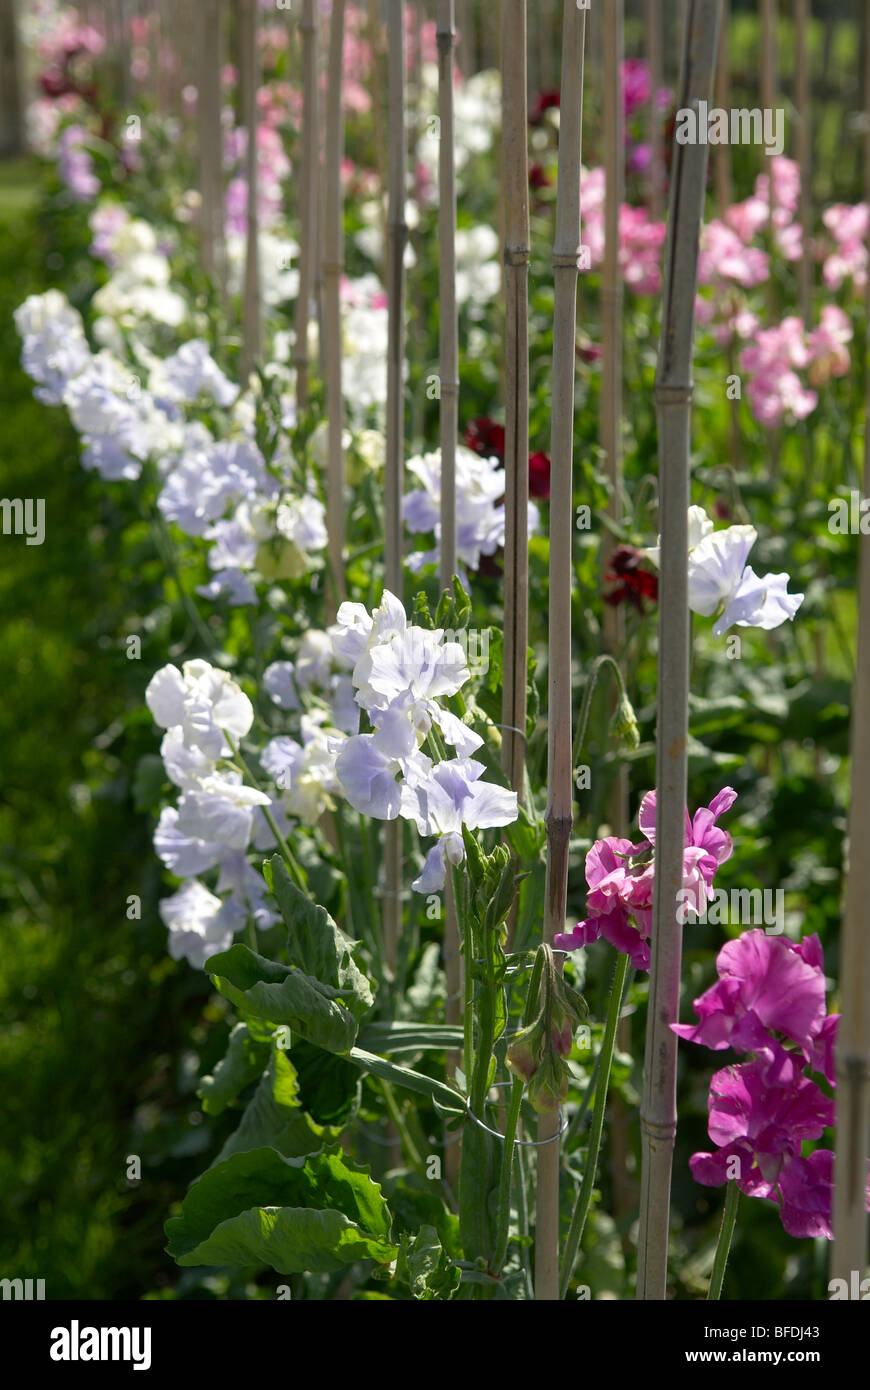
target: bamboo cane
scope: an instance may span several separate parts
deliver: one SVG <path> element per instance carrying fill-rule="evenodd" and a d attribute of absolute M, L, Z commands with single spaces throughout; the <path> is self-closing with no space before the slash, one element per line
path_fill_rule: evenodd
<path fill-rule="evenodd" d="M 454 0 L 438 0 L 436 24 L 439 68 L 439 305 L 440 441 L 441 479 L 440 580 L 442 590 L 449 588 L 457 568 L 455 474 L 459 392 L 455 241 L 457 204 L 455 170 L 454 55 L 456 43 Z M 445 888 L 445 967 L 447 988 L 446 1023 L 460 1022 L 463 976 L 458 921 L 452 875 L 447 874 Z M 451 1143 L 446 1151 L 446 1177 L 453 1186 L 458 1176 L 460 1154 L 458 1143 Z M 460 1055 L 452 1052 L 448 1057 L 448 1077 L 454 1076 Z"/>
<path fill-rule="evenodd" d="M 502 0 L 503 182 L 505 193 L 505 479 L 506 530 L 504 592 L 503 742 L 502 764 L 513 788 L 522 795 L 524 785 L 528 622 L 528 456 L 529 415 L 528 318 L 529 230 L 526 52 L 527 19 L 526 0 Z"/>
<path fill-rule="evenodd" d="M 623 199 L 625 146 L 623 105 L 620 74 L 624 45 L 624 0 L 604 0 L 604 152 L 606 191 L 605 198 L 605 248 L 601 294 L 602 344 L 602 375 L 600 421 L 601 446 L 605 454 L 609 489 L 608 516 L 614 528 L 621 527 L 623 516 L 622 415 L 623 403 L 623 355 L 622 340 L 623 284 L 619 258 L 619 214 Z M 618 765 L 610 793 L 608 815 L 612 833 L 622 834 L 627 820 L 628 784 L 626 767 Z M 603 625 L 604 649 L 620 662 L 625 639 L 624 613 L 619 605 L 606 605 Z M 601 548 L 602 564 L 606 571 L 618 538 L 608 529 Z"/>
<path fill-rule="evenodd" d="M 661 7 L 659 0 L 645 0 L 644 23 L 651 88 L 651 96 L 647 116 L 647 139 L 650 150 L 650 160 L 648 180 L 648 195 L 651 215 L 656 220 L 661 220 L 664 210 L 664 194 L 665 168 L 663 156 L 662 117 L 655 100 L 657 94 L 664 84 L 662 43 L 663 39 Z"/>
<path fill-rule="evenodd" d="M 841 1012 L 835 1056 L 838 1086 L 834 1171 L 832 1277 L 845 1278 L 850 1288 L 852 1270 L 862 1277 L 868 1263 L 868 1221 L 864 1205 L 870 1147 L 870 920 L 867 905 L 870 900 L 870 859 L 864 849 L 870 829 L 870 706 L 866 697 L 870 684 L 870 536 L 859 536 L 858 644 L 851 733 L 851 793 L 849 823 L 849 861 L 846 904 L 840 958 Z M 865 367 L 864 495 L 870 497 L 870 372 Z M 865 198 L 870 194 L 870 134 L 865 145 Z M 865 100 L 870 119 L 870 41 L 866 55 Z M 870 322 L 870 276 L 865 295 L 865 322 Z M 870 35 L 870 3 L 865 7 Z"/>
<path fill-rule="evenodd" d="M 406 169 L 407 165 L 404 13 L 402 0 L 388 0 L 388 98 L 389 102 L 388 219 L 388 356 L 385 525 L 384 561 L 386 587 L 402 599 L 403 580 L 402 509 L 404 420 L 405 282 L 404 258 L 408 232 L 405 220 Z M 384 824 L 385 863 L 384 960 L 389 970 L 395 970 L 401 921 L 402 823 L 400 819 Z"/>
<path fill-rule="evenodd" d="M 458 431 L 458 323 L 456 293 L 456 254 L 455 247 L 457 203 L 455 169 L 454 76 L 454 51 L 456 40 L 454 17 L 454 0 L 438 0 L 437 19 L 437 39 L 439 58 L 439 106 L 440 128 L 439 163 L 439 324 L 441 501 L 440 566 L 442 588 L 449 587 L 457 567 L 456 546 L 455 460 Z"/>
<path fill-rule="evenodd" d="M 730 0 L 723 0 L 723 8 L 716 76 L 715 95 L 716 107 L 728 111 L 731 106 L 730 81 L 730 50 L 729 46 L 730 20 Z M 731 156 L 730 144 L 715 145 L 713 155 L 716 202 L 720 217 L 724 217 L 726 210 L 731 206 L 733 195 Z"/>
<path fill-rule="evenodd" d="M 319 183 L 317 58 L 318 48 L 315 0 L 305 0 L 300 29 L 302 36 L 303 104 L 301 140 L 301 175 L 299 233 L 300 240 L 299 285 L 295 316 L 294 362 L 296 373 L 297 408 L 301 412 L 307 408 L 309 401 L 308 352 L 308 328 L 312 301 L 317 224 L 317 191 Z"/>
<path fill-rule="evenodd" d="M 220 289 L 224 286 L 225 264 L 223 192 L 221 53 L 221 0 L 202 0 L 197 10 L 199 20 L 199 71 L 197 111 L 200 159 L 201 227 L 203 264 Z"/>
<path fill-rule="evenodd" d="M 241 378 L 244 386 L 262 353 L 262 317 L 260 275 L 257 130 L 258 126 L 257 94 L 258 86 L 258 0 L 240 0 L 238 11 L 239 37 L 241 117 L 247 133 L 246 164 L 247 197 L 245 270 L 244 274 Z"/>
<path fill-rule="evenodd" d="M 671 189 L 661 338 L 656 380 L 659 441 L 661 559 L 660 574 L 656 774 L 657 797 L 652 950 L 641 1121 L 643 1151 L 638 1260 L 638 1299 L 666 1298 L 671 1169 L 676 1126 L 676 1038 L 670 1027 L 678 1018 L 681 960 L 681 927 L 677 920 L 677 895 L 682 885 L 687 771 L 689 659 L 688 556 L 689 455 L 693 387 L 691 373 L 698 248 L 706 179 L 707 145 L 675 145 Z M 712 97 L 721 0 L 689 0 L 679 106 L 682 110 Z"/>
<path fill-rule="evenodd" d="M 795 0 L 795 104 L 797 115 L 798 149 L 798 161 L 800 168 L 800 220 L 802 232 L 802 249 L 799 267 L 799 286 L 801 313 L 805 326 L 810 327 L 813 268 L 811 238 L 812 175 L 811 93 L 808 46 L 810 17 L 810 0 Z"/>
<path fill-rule="evenodd" d="M 344 559 L 345 515 L 344 493 L 345 471 L 343 440 L 344 410 L 343 406 L 340 283 L 343 266 L 343 206 L 341 176 L 343 147 L 342 82 L 345 0 L 333 0 L 330 25 L 325 166 L 325 223 L 323 245 L 324 324 L 328 429 L 327 522 L 331 601 L 334 609 L 345 597 Z"/>
<path fill-rule="evenodd" d="M 554 279 L 554 328 L 552 373 L 549 598 L 548 801 L 546 813 L 547 845 L 544 940 L 551 943 L 555 934 L 564 930 L 567 911 L 568 855 L 573 818 L 571 613 L 573 513 L 573 459 L 577 292 L 581 236 L 580 185 L 585 26 L 586 12 L 577 8 L 574 0 L 564 0 L 556 226 L 552 263 Z M 541 1117 L 538 1139 L 553 1141 L 538 1149 L 537 1212 L 535 1257 L 536 1299 L 554 1300 L 559 1297 L 559 1148 L 559 1115 Z"/>
<path fill-rule="evenodd" d="M 773 110 L 775 105 L 777 81 L 776 54 L 777 0 L 761 0 L 761 103 L 764 110 Z M 769 225 L 771 242 L 773 241 L 775 227 L 774 218 L 775 204 L 773 178 L 769 170 L 768 176 Z"/>

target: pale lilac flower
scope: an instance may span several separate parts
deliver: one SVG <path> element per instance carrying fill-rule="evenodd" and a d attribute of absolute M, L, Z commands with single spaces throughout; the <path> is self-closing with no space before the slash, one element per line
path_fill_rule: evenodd
<path fill-rule="evenodd" d="M 485 769 L 484 765 L 470 758 L 456 758 L 437 764 L 428 775 L 415 782 L 403 813 L 415 819 L 420 834 L 424 836 L 439 835 L 438 841 L 428 853 L 422 874 L 410 885 L 421 894 L 437 892 L 444 888 L 446 862 L 457 865 L 464 861 L 464 846 L 461 833 L 463 825 L 475 829 L 506 826 L 516 820 L 518 813 L 517 793 L 480 779 Z"/>
<path fill-rule="evenodd" d="M 166 380 L 171 399 L 191 403 L 203 396 L 211 397 L 221 408 L 231 406 L 238 397 L 239 388 L 228 379 L 214 361 L 205 342 L 200 339 L 193 339 L 183 344 L 178 351 L 162 363 L 162 374 Z"/>
<path fill-rule="evenodd" d="M 214 761 L 231 753 L 225 734 L 237 742 L 248 733 L 253 722 L 253 708 L 250 701 L 235 681 L 226 673 L 203 660 L 186 662 L 180 672 L 173 664 L 166 665 L 154 675 L 146 690 L 146 702 L 157 724 L 164 729 L 177 729 L 187 747 L 199 749 Z"/>
<path fill-rule="evenodd" d="M 498 458 L 484 459 L 462 444 L 456 449 L 456 488 L 457 552 L 459 560 L 468 570 L 478 570 L 483 555 L 493 555 L 505 543 L 505 472 Z M 432 551 L 412 553 L 405 562 L 415 573 L 427 564 L 437 563 L 440 557 L 441 450 L 421 455 L 407 460 L 406 468 L 423 486 L 408 493 L 403 500 L 403 516 L 406 527 L 412 533 L 435 533 L 436 545 Z M 529 502 L 529 529 L 532 534 L 539 525 L 539 510 Z"/>
<path fill-rule="evenodd" d="M 294 710 L 300 707 L 299 697 L 294 678 L 294 664 L 289 661 L 278 661 L 270 664 L 264 671 L 263 684 L 272 701 L 282 710 Z"/>
<path fill-rule="evenodd" d="M 84 332 L 81 316 L 60 291 L 50 290 L 41 295 L 30 295 L 13 313 L 16 328 L 22 340 L 22 367 L 37 384 L 34 396 L 44 404 L 61 405 L 69 382 L 88 366 L 92 356 Z"/>

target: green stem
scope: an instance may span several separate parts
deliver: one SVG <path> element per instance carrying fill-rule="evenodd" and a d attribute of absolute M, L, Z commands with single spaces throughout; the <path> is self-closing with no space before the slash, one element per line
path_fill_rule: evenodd
<path fill-rule="evenodd" d="M 515 1140 L 524 1088 L 523 1078 L 516 1076 L 513 1082 L 504 1135 L 504 1147 L 500 1173 L 496 1222 L 497 1232 L 497 1241 L 494 1255 L 491 1264 L 491 1272 L 499 1276 L 506 1260 L 509 1236 L 510 1198 Z"/>
<path fill-rule="evenodd" d="M 570 1284 L 591 1201 L 598 1162 L 616 1036 L 629 962 L 628 955 L 618 953 L 604 1033 L 599 1058 L 599 1076 L 594 1105 L 583 1181 L 574 1208 L 565 1248 L 560 1296 L 564 1300 Z"/>
<path fill-rule="evenodd" d="M 279 829 L 268 807 L 261 807 L 264 818 L 272 833 L 293 879 L 297 887 L 303 892 L 307 892 L 307 884 L 304 876 L 283 835 Z M 255 789 L 262 791 L 258 781 L 244 757 L 227 732 L 222 731 L 231 748 L 239 769 Z"/>
<path fill-rule="evenodd" d="M 609 664 L 614 671 L 622 697 L 628 697 L 620 668 L 615 659 L 609 654 L 601 654 L 593 661 L 587 681 L 572 752 L 572 764 L 576 769 L 585 739 L 591 708 L 592 700 L 602 666 Z"/>
<path fill-rule="evenodd" d="M 729 1255 L 735 1226 L 739 1200 L 739 1190 L 735 1180 L 727 1182 L 726 1195 L 721 1224 L 707 1299 L 713 1301 L 720 1299 L 727 1260 Z"/>
<path fill-rule="evenodd" d="M 152 532 L 157 549 L 175 585 L 181 603 L 193 628 L 209 655 L 215 651 L 215 638 L 213 633 L 208 629 L 191 597 L 184 588 L 176 561 L 173 541 L 162 515 L 155 509 L 151 517 Z"/>
<path fill-rule="evenodd" d="M 391 1120 L 399 1136 L 402 1145 L 411 1165 L 420 1175 L 425 1177 L 426 1171 L 425 1161 L 418 1149 L 404 1119 L 401 1109 L 396 1100 L 391 1083 L 380 1077 L 379 1082 L 385 1098 L 388 1112 Z"/>

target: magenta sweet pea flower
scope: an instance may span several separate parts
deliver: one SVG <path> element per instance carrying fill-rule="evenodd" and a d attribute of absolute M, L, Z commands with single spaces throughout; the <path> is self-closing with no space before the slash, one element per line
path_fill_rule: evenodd
<path fill-rule="evenodd" d="M 652 791 L 643 798 L 637 820 L 644 839 L 637 844 L 616 836 L 596 841 L 586 856 L 587 906 L 590 915 L 570 932 L 557 935 L 553 941 L 557 949 L 576 950 L 604 937 L 619 951 L 629 956 L 635 969 L 649 970 L 654 862 L 656 793 Z M 732 838 L 715 824 L 718 817 L 733 804 L 737 794 L 731 787 L 722 789 L 707 808 L 701 808 L 691 820 L 687 811 L 683 887 L 691 896 L 688 906 L 701 910 L 703 900 L 713 896 L 712 881 L 718 866 L 733 853 Z"/>
<path fill-rule="evenodd" d="M 782 937 L 771 937 L 756 928 L 725 944 L 717 958 L 718 982 L 693 1002 L 700 1023 L 672 1025 L 673 1031 L 685 1039 L 703 1044 L 716 1051 L 731 1047 L 740 1052 L 768 1050 L 772 1043 L 771 1033 L 781 1033 L 801 1046 L 807 1059 L 811 1058 L 825 1023 L 825 984 L 819 939 L 813 935 L 796 944 Z"/>

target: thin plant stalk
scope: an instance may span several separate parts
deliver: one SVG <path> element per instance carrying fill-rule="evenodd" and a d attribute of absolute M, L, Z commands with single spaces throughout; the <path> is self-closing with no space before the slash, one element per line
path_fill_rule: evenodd
<path fill-rule="evenodd" d="M 571 593 L 572 587 L 574 398 L 575 394 L 577 290 L 581 239 L 580 179 L 582 150 L 582 115 L 586 11 L 577 9 L 574 0 L 564 0 L 556 226 L 552 261 L 554 280 L 554 323 L 552 384 L 549 591 L 548 801 L 546 812 L 547 850 L 544 927 L 544 942 L 549 943 L 565 928 L 570 840 L 573 821 L 573 742 Z M 540 1118 L 538 1132 L 540 1140 L 551 1140 L 537 1151 L 536 1299 L 557 1300 L 559 1281 L 558 1247 L 560 1147 L 558 1140 L 559 1113 Z"/>
<path fill-rule="evenodd" d="M 302 150 L 299 225 L 300 231 L 299 286 L 295 317 L 294 363 L 296 372 L 297 409 L 304 411 L 309 403 L 308 330 L 314 283 L 314 265 L 316 257 L 319 157 L 318 134 L 318 33 L 316 19 L 316 0 L 305 0 L 300 28 L 302 39 L 303 97 L 301 146 Z"/>
<path fill-rule="evenodd" d="M 626 954 L 618 953 L 598 1062 L 598 1075 L 595 1088 L 595 1097 L 583 1180 L 575 1202 L 568 1234 L 564 1249 L 560 1296 L 563 1300 L 567 1295 L 591 1202 L 599 1157 L 612 1064 L 630 960 Z"/>
<path fill-rule="evenodd" d="M 681 964 L 681 929 L 677 913 L 677 895 L 682 885 L 687 777 L 690 622 L 688 603 L 688 521 L 694 312 L 699 234 L 703 215 L 707 165 L 707 145 L 675 145 L 671 188 L 661 338 L 656 378 L 660 495 L 661 558 L 659 600 L 656 777 L 657 796 L 652 945 L 641 1123 L 642 1167 L 638 1261 L 638 1299 L 664 1299 L 666 1295 L 671 1175 L 676 1126 L 676 1037 L 670 1027 L 678 1018 Z M 688 108 L 712 97 L 721 0 L 689 0 L 678 108 Z"/>
<path fill-rule="evenodd" d="M 345 11 L 345 0 L 333 0 L 330 24 L 325 165 L 325 215 L 323 272 L 327 411 L 328 425 L 327 506 L 328 552 L 331 571 L 330 587 L 332 607 L 336 608 L 345 596 L 344 563 L 345 519 L 345 461 L 343 445 L 344 411 L 343 407 L 340 284 L 343 267 L 343 202 L 341 184 L 341 168 L 343 151 L 342 70 Z"/>
<path fill-rule="evenodd" d="M 438 0 L 436 26 L 439 72 L 439 332 L 441 492 L 440 573 L 441 590 L 449 588 L 457 568 L 455 472 L 459 393 L 458 350 L 458 316 L 456 294 L 456 198 L 454 101 L 455 0 Z M 463 973 L 456 904 L 452 875 L 447 876 L 445 887 L 445 969 L 447 989 L 446 1023 L 457 1023 L 461 1016 Z M 451 1143 L 446 1151 L 446 1174 L 452 1186 L 458 1177 L 460 1156 L 458 1143 Z M 455 1074 L 459 1056 L 452 1051 L 447 1058 L 448 1080 Z"/>
<path fill-rule="evenodd" d="M 513 788 L 521 797 L 524 789 L 528 620 L 528 520 L 529 386 L 528 337 L 529 216 L 527 88 L 527 0 L 502 0 L 503 176 L 505 215 L 504 272 L 505 284 L 505 493 L 504 654 L 502 718 L 502 765 Z"/>
<path fill-rule="evenodd" d="M 401 599 L 403 586 L 402 504 L 404 445 L 404 405 L 403 368 L 405 345 L 405 304 L 406 290 L 404 261 L 408 230 L 405 219 L 405 184 L 407 163 L 404 12 L 402 0 L 388 0 L 388 79 L 389 125 L 388 188 L 389 205 L 387 234 L 388 262 L 388 357 L 384 567 L 386 587 Z M 384 825 L 385 875 L 384 910 L 385 962 L 389 973 L 395 970 L 401 924 L 402 842 L 402 820 L 398 818 Z"/>
<path fill-rule="evenodd" d="M 739 1189 L 736 1181 L 732 1180 L 727 1185 L 722 1218 L 707 1297 L 708 1301 L 720 1300 L 727 1261 L 729 1255 L 735 1227 L 739 1201 Z"/>
<path fill-rule="evenodd" d="M 851 738 L 851 796 L 849 818 L 849 862 L 841 950 L 841 1013 L 836 1052 L 838 1086 L 834 1169 L 832 1277 L 845 1278 L 850 1287 L 852 1270 L 862 1276 L 868 1262 L 868 1220 L 864 1205 L 870 1137 L 870 937 L 867 905 L 870 900 L 870 857 L 864 852 L 870 827 L 870 706 L 866 697 L 870 684 L 870 537 L 860 534 L 859 541 L 858 630 Z M 865 361 L 864 496 L 870 496 L 870 398 L 870 372 Z M 870 135 L 865 148 L 865 190 L 870 191 Z M 868 46 L 865 101 L 870 116 L 870 42 Z M 865 323 L 870 305 L 870 278 L 865 298 Z M 868 30 L 870 34 L 870 9 L 868 5 Z"/>
<path fill-rule="evenodd" d="M 239 0 L 239 31 L 241 115 L 247 134 L 246 165 L 247 197 L 245 270 L 244 274 L 241 378 L 244 385 L 262 353 L 262 316 L 259 235 L 257 130 L 258 124 L 257 94 L 259 83 L 259 65 L 257 39 L 258 21 L 258 0 Z"/>
<path fill-rule="evenodd" d="M 225 257 L 223 182 L 221 56 L 221 24 L 222 8 L 219 0 L 202 0 L 197 9 L 199 62 L 197 111 L 201 205 L 200 215 L 201 249 L 204 267 L 221 291 L 224 287 Z"/>

